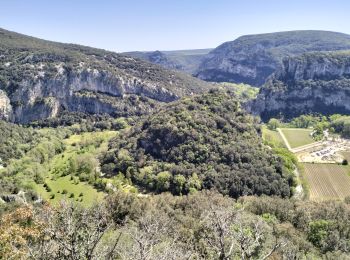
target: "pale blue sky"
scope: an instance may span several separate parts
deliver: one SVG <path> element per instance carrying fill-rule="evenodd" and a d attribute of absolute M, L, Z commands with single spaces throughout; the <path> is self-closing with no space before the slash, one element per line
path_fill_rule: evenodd
<path fill-rule="evenodd" d="M 75 43 L 116 51 L 147 50 L 171 50 L 215 47 L 226 41 L 233 40 L 241 35 L 291 30 L 319 29 L 350 33 L 350 1 L 346 0 L 195 0 L 106 0 L 0 0 L 0 27 L 10 30 L 50 40 Z"/>

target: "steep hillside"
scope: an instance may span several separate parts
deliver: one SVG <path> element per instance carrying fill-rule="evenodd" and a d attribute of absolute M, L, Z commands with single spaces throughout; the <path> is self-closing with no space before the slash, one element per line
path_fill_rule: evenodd
<path fill-rule="evenodd" d="M 277 72 L 273 76 L 265 85 L 261 90 L 257 98 L 251 105 L 251 109 L 255 114 L 260 114 L 263 119 L 267 119 L 271 117 L 281 116 L 289 118 L 303 114 L 314 112 L 318 112 L 325 114 L 341 113 L 346 114 L 350 114 L 350 52 L 346 51 L 341 51 L 337 52 L 319 52 L 304 54 L 300 56 L 286 59 L 283 62 L 282 68 Z"/>
<path fill-rule="evenodd" d="M 165 68 L 175 70 L 183 71 L 191 74 L 195 73 L 206 54 L 207 54 L 213 49 L 200 49 L 196 50 L 191 50 L 169 51 L 165 51 L 143 52 L 132 52 L 124 53 L 125 55 L 137 58 L 139 58 L 152 63 L 157 64 Z"/>
<path fill-rule="evenodd" d="M 154 109 L 153 101 L 168 102 L 173 101 L 185 95 L 190 95 L 207 90 L 209 85 L 188 75 L 164 69 L 156 65 L 107 51 L 76 45 L 50 42 L 0 29 L 0 118 L 16 122 L 25 123 L 36 120 L 54 117 L 60 114 L 63 110 L 90 113 L 107 113 L 113 115 L 129 115 L 146 113 Z"/>
<path fill-rule="evenodd" d="M 255 119 L 241 110 L 238 102 L 230 93 L 213 91 L 211 93 L 183 99 L 167 106 L 158 113 L 149 117 L 122 136 L 111 141 L 109 150 L 103 158 L 102 171 L 108 175 L 114 175 L 120 173 L 145 190 L 158 192 L 169 191 L 175 194 L 186 194 L 194 190 L 215 188 L 224 194 L 236 197 L 243 195 L 264 194 L 286 197 L 290 196 L 290 186 L 293 182 L 291 173 L 283 165 L 282 161 L 263 145 L 260 136 L 260 130 Z"/>
<path fill-rule="evenodd" d="M 243 36 L 233 41 L 224 43 L 209 53 L 200 65 L 196 75 L 201 79 L 209 81 L 245 83 L 257 86 L 264 84 L 265 80 L 274 72 L 281 67 L 282 60 L 287 56 L 291 56 L 313 51 L 326 51 L 350 49 L 350 36 L 345 34 L 323 31 L 292 31 L 288 32 L 283 32 L 264 34 Z"/>

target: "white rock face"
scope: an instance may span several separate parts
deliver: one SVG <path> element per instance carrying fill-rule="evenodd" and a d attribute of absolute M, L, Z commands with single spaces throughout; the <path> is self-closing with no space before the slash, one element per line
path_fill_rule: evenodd
<path fill-rule="evenodd" d="M 282 62 L 284 58 L 300 55 L 300 54 L 318 51 L 325 51 L 346 50 L 350 49 L 350 37 L 347 35 L 333 32 L 317 31 L 292 31 L 288 32 L 284 32 L 265 34 L 243 36 L 233 41 L 222 44 L 208 54 L 201 63 L 195 75 L 202 79 L 212 81 L 221 81 L 252 84 L 250 85 L 260 86 L 264 84 L 268 77 L 281 68 Z M 326 64 L 321 65 L 317 68 L 311 68 L 311 71 L 315 70 L 320 71 L 330 71 Z M 312 77 L 312 75 L 307 76 Z"/>
<path fill-rule="evenodd" d="M 179 96 L 165 87 L 160 86 L 153 82 L 134 77 L 117 76 L 105 71 L 100 72 L 96 69 L 85 69 L 69 74 L 65 72 L 59 64 L 56 68 L 58 72 L 53 78 L 47 79 L 36 77 L 35 80 L 23 80 L 18 88 L 11 96 L 11 101 L 4 91 L 0 91 L 0 118 L 7 120 L 12 120 L 16 122 L 25 123 L 35 120 L 54 117 L 59 113 L 59 109 L 62 107 L 76 111 L 92 113 L 114 113 L 113 108 L 108 103 L 104 104 L 97 100 L 76 95 L 81 91 L 87 91 L 106 94 L 112 97 L 122 97 L 129 94 L 141 95 L 162 102 L 168 102 L 176 100 Z M 46 71 L 38 71 L 38 74 L 43 73 Z M 20 104 L 13 107 L 11 104 Z"/>
<path fill-rule="evenodd" d="M 242 82 L 254 85 L 262 85 L 267 77 L 276 70 L 279 64 L 277 60 L 262 47 L 259 43 L 252 46 L 245 46 L 242 48 L 237 48 L 234 42 L 230 43 L 227 43 L 219 47 L 209 54 L 206 57 L 199 67 L 196 74 L 200 79 L 212 81 Z"/>
<path fill-rule="evenodd" d="M 10 100 L 4 91 L 0 90 L 0 119 L 7 120 L 9 120 L 11 117 L 12 111 L 12 107 L 10 103 Z"/>
<path fill-rule="evenodd" d="M 350 114 L 350 54 L 344 54 L 340 53 L 331 55 L 321 53 L 316 55 L 302 55 L 301 57 L 293 58 L 284 61 L 282 69 L 277 72 L 261 90 L 256 100 L 247 106 L 254 113 L 260 115 L 265 119 L 281 114 L 289 117 L 312 112 L 318 112 L 327 114 L 338 113 Z"/>
<path fill-rule="evenodd" d="M 344 75 L 350 75 L 350 64 L 340 62 L 336 62 L 330 58 L 325 55 L 320 57 L 320 60 L 312 60 L 312 58 L 300 59 L 296 58 L 296 59 L 291 58 L 284 61 L 283 65 L 280 71 L 277 72 L 277 77 L 285 77 L 287 76 L 295 81 L 306 80 L 313 80 L 319 78 L 327 77 L 334 78 L 338 78 Z"/>

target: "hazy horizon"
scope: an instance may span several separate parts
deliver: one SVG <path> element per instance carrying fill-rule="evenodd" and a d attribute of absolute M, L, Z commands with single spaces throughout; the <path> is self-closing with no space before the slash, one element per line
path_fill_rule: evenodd
<path fill-rule="evenodd" d="M 226 41 L 231 41 L 243 35 L 298 30 L 316 30 L 333 31 L 350 34 L 350 29 L 347 25 L 347 12 L 350 2 L 340 0 L 330 1 L 323 0 L 319 1 L 311 0 L 306 2 L 301 0 L 293 1 L 267 0 L 268 1 L 251 0 L 245 1 L 241 0 L 233 1 L 225 0 L 211 1 L 207 0 L 196 3 L 192 1 L 179 0 L 175 2 L 155 0 L 150 0 L 146 2 L 134 0 L 117 2 L 108 0 L 102 2 L 76 0 L 72 1 L 64 0 L 52 2 L 37 0 L 27 2 L 13 1 L 3 1 L 0 19 L 0 28 L 52 41 L 80 44 L 120 52 L 134 51 L 175 50 L 185 50 L 214 48 Z"/>

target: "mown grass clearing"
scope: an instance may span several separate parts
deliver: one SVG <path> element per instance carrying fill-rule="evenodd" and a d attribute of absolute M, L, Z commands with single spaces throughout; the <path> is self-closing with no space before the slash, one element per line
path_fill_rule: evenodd
<path fill-rule="evenodd" d="M 309 185 L 310 193 L 310 200 L 320 200 L 339 199 L 343 199 L 348 196 L 350 196 L 350 184 L 349 167 L 341 165 L 333 164 L 318 164 L 304 163 L 304 175 Z"/>
<path fill-rule="evenodd" d="M 282 133 L 283 133 L 292 149 L 293 148 L 294 148 L 310 144 L 315 142 L 315 141 L 311 136 L 312 130 L 310 129 L 289 128 L 288 128 L 281 128 Z"/>

